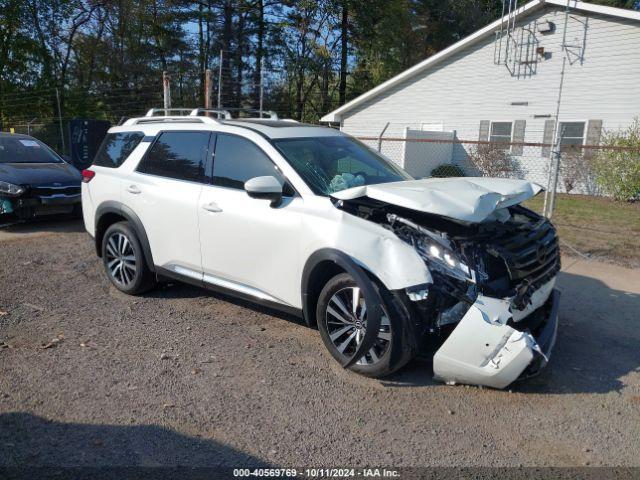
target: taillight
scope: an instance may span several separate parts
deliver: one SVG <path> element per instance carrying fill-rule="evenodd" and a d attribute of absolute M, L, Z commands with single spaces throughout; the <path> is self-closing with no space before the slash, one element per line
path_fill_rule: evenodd
<path fill-rule="evenodd" d="M 96 173 L 94 171 L 87 169 L 83 170 L 82 171 L 82 182 L 87 183 L 93 179 Z"/>

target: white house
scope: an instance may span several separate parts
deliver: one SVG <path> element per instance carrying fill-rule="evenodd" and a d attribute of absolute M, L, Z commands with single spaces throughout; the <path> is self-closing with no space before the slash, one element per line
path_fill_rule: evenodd
<path fill-rule="evenodd" d="M 603 130 L 621 130 L 640 115 L 640 12 L 566 0 L 533 0 L 480 30 L 324 116 L 320 121 L 338 123 L 343 131 L 356 136 L 377 137 L 387 126 L 384 137 L 405 138 L 454 138 L 458 140 L 526 142 L 524 146 L 512 146 L 509 153 L 522 161 L 520 176 L 545 183 L 550 150 L 535 143 L 552 144 L 558 134 L 562 144 L 598 145 Z M 420 144 L 385 141 L 381 150 L 415 175 L 427 176 L 435 165 L 443 163 L 465 164 L 466 155 L 473 144 Z M 508 11 L 509 0 L 504 0 Z"/>

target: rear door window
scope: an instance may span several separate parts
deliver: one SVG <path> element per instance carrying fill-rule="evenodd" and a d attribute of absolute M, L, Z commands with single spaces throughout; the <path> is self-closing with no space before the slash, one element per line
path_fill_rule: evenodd
<path fill-rule="evenodd" d="M 251 178 L 262 176 L 274 176 L 284 182 L 283 176 L 273 162 L 259 147 L 249 140 L 235 135 L 218 134 L 216 144 L 213 171 L 213 184 L 224 187 L 239 189 L 244 189 L 244 183 Z"/>
<path fill-rule="evenodd" d="M 210 132 L 201 131 L 195 132 L 176 131 L 174 132 L 163 132 L 149 149 L 137 168 L 138 172 L 176 179 L 198 182 L 206 181 L 205 169 L 207 153 L 209 148 Z"/>
<path fill-rule="evenodd" d="M 117 168 L 122 164 L 144 137 L 143 132 L 121 132 L 107 134 L 96 155 L 93 164 L 97 166 L 112 168 Z"/>

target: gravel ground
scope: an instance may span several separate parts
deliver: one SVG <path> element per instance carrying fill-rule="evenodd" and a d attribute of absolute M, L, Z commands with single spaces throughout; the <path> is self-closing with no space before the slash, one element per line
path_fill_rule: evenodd
<path fill-rule="evenodd" d="M 40 226 L 0 234 L 0 466 L 31 465 L 182 465 L 371 466 L 513 466 L 640 465 L 640 327 L 640 271 L 567 259 L 559 281 L 562 292 L 561 327 L 551 364 L 540 376 L 515 385 L 511 391 L 445 386 L 433 382 L 430 360 L 417 360 L 387 382 L 367 379 L 342 370 L 325 351 L 318 333 L 293 320 L 195 288 L 178 284 L 166 285 L 142 297 L 128 297 L 110 287 L 89 237 L 77 221 L 59 229 Z"/>

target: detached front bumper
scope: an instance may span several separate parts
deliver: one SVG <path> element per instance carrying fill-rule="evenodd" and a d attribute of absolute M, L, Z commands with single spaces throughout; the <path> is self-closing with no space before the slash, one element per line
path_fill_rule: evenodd
<path fill-rule="evenodd" d="M 556 340 L 558 321 L 558 311 L 560 292 L 554 289 L 552 281 L 533 295 L 534 305 L 525 312 L 511 312 L 509 301 L 487 297 L 480 295 L 447 339 L 434 355 L 434 372 L 435 378 L 450 384 L 456 383 L 482 385 L 497 388 L 504 388 L 520 377 L 534 374 L 546 365 Z"/>

